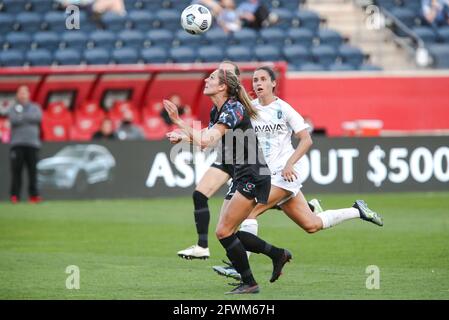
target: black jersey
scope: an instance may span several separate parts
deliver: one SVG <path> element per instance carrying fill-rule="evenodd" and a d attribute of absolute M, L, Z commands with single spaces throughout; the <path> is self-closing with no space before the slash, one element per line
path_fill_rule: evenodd
<path fill-rule="evenodd" d="M 222 138 L 221 144 L 222 158 L 223 163 L 234 165 L 234 179 L 238 180 L 240 178 L 249 176 L 256 180 L 262 175 L 270 175 L 270 173 L 262 152 L 259 147 L 259 142 L 251 124 L 250 117 L 242 104 L 238 101 L 232 99 L 228 99 L 219 111 L 214 105 L 210 115 L 209 129 L 216 124 L 220 123 L 226 125 L 230 130 Z"/>

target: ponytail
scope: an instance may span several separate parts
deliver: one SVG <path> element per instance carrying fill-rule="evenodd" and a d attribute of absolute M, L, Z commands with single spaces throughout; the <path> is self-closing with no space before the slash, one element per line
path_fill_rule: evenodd
<path fill-rule="evenodd" d="M 255 119 L 257 116 L 257 110 L 253 106 L 250 98 L 244 87 L 241 84 L 237 76 L 232 72 L 221 69 L 219 71 L 219 83 L 227 85 L 227 92 L 228 96 L 235 99 L 241 103 L 244 107 L 250 118 Z"/>

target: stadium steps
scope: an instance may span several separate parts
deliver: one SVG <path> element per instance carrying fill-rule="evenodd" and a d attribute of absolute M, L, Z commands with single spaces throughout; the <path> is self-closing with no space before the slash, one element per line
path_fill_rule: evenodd
<path fill-rule="evenodd" d="M 369 30 L 366 26 L 366 20 L 367 16 L 362 8 L 355 5 L 353 1 L 341 0 L 308 0 L 305 5 L 305 8 L 318 12 L 322 18 L 325 18 L 327 22 L 327 27 L 339 31 L 343 36 L 348 38 L 351 45 L 361 48 L 363 52 L 370 55 L 370 63 L 381 66 L 385 70 L 412 70 L 417 68 L 413 60 L 409 57 L 407 53 L 395 44 L 392 40 L 391 34 L 388 29 L 374 30 Z"/>

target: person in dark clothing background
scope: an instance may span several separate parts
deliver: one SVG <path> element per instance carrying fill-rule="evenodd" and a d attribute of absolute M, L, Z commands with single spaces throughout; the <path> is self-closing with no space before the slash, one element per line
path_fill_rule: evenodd
<path fill-rule="evenodd" d="M 11 202 L 16 203 L 20 201 L 22 182 L 22 171 L 25 164 L 28 174 L 29 186 L 28 190 L 30 203 L 39 203 L 42 199 L 39 194 L 37 182 L 37 170 L 38 152 L 41 146 L 40 135 L 40 126 L 42 118 L 42 112 L 40 106 L 30 101 L 30 92 L 28 86 L 20 86 L 17 90 L 16 97 L 16 101 L 9 111 L 9 119 L 11 126 L 10 154 L 11 174 L 11 181 L 10 198 Z"/>

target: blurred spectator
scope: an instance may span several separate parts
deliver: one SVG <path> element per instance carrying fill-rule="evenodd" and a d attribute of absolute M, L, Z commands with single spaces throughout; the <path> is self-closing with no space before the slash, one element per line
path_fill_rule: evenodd
<path fill-rule="evenodd" d="M 168 99 L 172 102 L 178 107 L 178 111 L 180 116 L 182 117 L 184 115 L 185 109 L 187 107 L 190 109 L 190 106 L 186 106 L 183 105 L 181 99 L 179 95 L 175 94 L 174 94 Z M 171 125 L 173 124 L 165 108 L 162 108 L 160 115 L 164 120 L 167 125 Z"/>
<path fill-rule="evenodd" d="M 190 3 L 193 4 L 200 4 L 206 6 L 211 12 L 213 16 L 218 17 L 219 15 L 223 9 L 222 7 L 217 1 L 213 0 L 194 0 Z"/>
<path fill-rule="evenodd" d="M 261 1 L 257 0 L 246 0 L 237 7 L 237 11 L 242 21 L 242 26 L 257 29 L 259 29 L 265 26 L 269 25 L 269 19 L 270 13 L 268 9 Z"/>
<path fill-rule="evenodd" d="M 99 131 L 95 132 L 91 139 L 95 139 L 110 140 L 115 140 L 116 136 L 114 132 L 113 123 L 111 119 L 107 118 L 103 119 L 103 120 Z"/>
<path fill-rule="evenodd" d="M 145 139 L 145 137 L 141 129 L 134 124 L 133 123 L 133 115 L 132 111 L 128 110 L 125 110 L 123 116 L 123 120 L 121 124 L 116 133 L 117 136 L 119 140 L 140 140 Z"/>
<path fill-rule="evenodd" d="M 16 203 L 20 201 L 22 182 L 22 171 L 25 164 L 27 168 L 29 186 L 28 190 L 30 202 L 36 203 L 41 201 L 39 194 L 37 182 L 37 172 L 38 152 L 41 146 L 40 135 L 40 127 L 42 119 L 42 112 L 40 106 L 30 101 L 30 92 L 28 86 L 20 86 L 17 91 L 16 96 L 16 102 L 9 111 L 9 119 L 11 126 L 11 138 L 10 143 L 11 183 L 10 198 L 11 202 Z"/>
<path fill-rule="evenodd" d="M 427 22 L 431 25 L 435 27 L 445 25 L 449 25 L 449 0 L 422 0 L 422 13 Z"/>
<path fill-rule="evenodd" d="M 241 21 L 239 16 L 237 12 L 234 0 L 220 0 L 220 4 L 223 9 L 217 17 L 217 22 L 223 30 L 227 33 L 232 32 L 236 32 L 241 29 Z"/>

